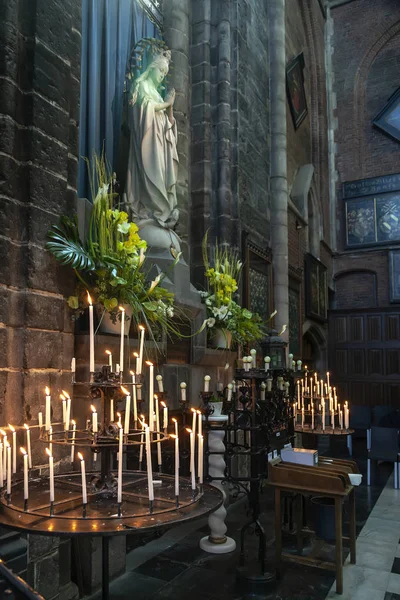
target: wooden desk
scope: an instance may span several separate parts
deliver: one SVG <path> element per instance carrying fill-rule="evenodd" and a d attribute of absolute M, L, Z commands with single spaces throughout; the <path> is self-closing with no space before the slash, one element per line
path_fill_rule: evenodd
<path fill-rule="evenodd" d="M 336 590 L 338 594 L 343 594 L 343 541 L 350 541 L 350 560 L 352 564 L 356 564 L 356 525 L 355 502 L 355 491 L 349 480 L 348 473 L 359 473 L 358 467 L 353 461 L 333 459 L 325 457 L 320 457 L 318 466 L 307 466 L 289 463 L 285 463 L 279 458 L 269 463 L 269 474 L 268 483 L 275 488 L 275 516 L 276 562 L 277 577 L 281 576 L 281 565 L 282 559 L 310 566 L 336 571 Z M 316 558 L 290 554 L 282 552 L 282 520 L 281 497 L 282 491 L 306 496 L 321 495 L 334 500 L 335 506 L 335 530 L 336 534 L 335 551 L 335 561 L 322 561 Z M 347 497 L 349 502 L 350 522 L 350 537 L 344 539 L 342 529 L 342 503 Z M 301 528 L 298 520 L 297 526 Z"/>

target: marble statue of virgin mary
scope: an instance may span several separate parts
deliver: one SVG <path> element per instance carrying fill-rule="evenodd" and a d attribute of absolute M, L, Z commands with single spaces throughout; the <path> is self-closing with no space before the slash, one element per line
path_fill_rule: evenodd
<path fill-rule="evenodd" d="M 171 229 L 176 225 L 179 215 L 176 192 L 178 163 L 177 142 L 177 130 L 173 112 L 175 90 L 170 90 L 164 100 L 160 93 L 160 87 L 168 72 L 171 58 L 171 51 L 160 49 L 157 54 L 153 55 L 152 60 L 143 73 L 139 75 L 133 83 L 132 94 L 129 100 L 129 112 L 130 140 L 128 169 L 125 190 L 125 202 L 130 206 L 134 219 L 141 230 L 154 225 L 158 228 Z"/>

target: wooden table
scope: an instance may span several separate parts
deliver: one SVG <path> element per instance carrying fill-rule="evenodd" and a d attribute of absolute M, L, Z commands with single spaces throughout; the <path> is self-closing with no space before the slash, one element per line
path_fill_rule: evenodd
<path fill-rule="evenodd" d="M 307 466 L 283 462 L 279 457 L 269 463 L 269 476 L 268 483 L 275 488 L 275 515 L 276 565 L 277 577 L 281 577 L 281 567 L 282 559 L 310 566 L 336 571 L 336 590 L 338 594 L 343 594 L 343 541 L 350 543 L 350 560 L 352 564 L 356 564 L 356 532 L 355 491 L 348 477 L 348 473 L 359 473 L 357 465 L 352 461 L 320 457 L 318 466 Z M 294 555 L 282 552 L 282 518 L 281 495 L 283 491 L 307 497 L 318 494 L 334 500 L 335 506 L 335 531 L 336 535 L 335 550 L 335 561 L 323 561 L 313 557 L 306 557 L 299 554 Z M 343 537 L 342 526 L 342 504 L 345 499 L 349 500 L 350 524 L 350 533 L 349 538 Z M 297 518 L 297 530 L 298 540 L 303 534 L 301 521 Z M 298 544 L 298 550 L 302 551 L 302 545 Z M 311 534 L 308 529 L 307 535 Z"/>

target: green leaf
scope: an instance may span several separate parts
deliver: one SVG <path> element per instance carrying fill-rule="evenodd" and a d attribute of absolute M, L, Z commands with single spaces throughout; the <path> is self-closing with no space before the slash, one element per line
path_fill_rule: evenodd
<path fill-rule="evenodd" d="M 110 312 L 115 309 L 118 305 L 118 301 L 116 298 L 112 298 L 110 299 L 105 299 L 104 302 L 104 306 L 106 309 L 106 310 Z"/>
<path fill-rule="evenodd" d="M 77 220 L 72 221 L 65 217 L 60 220 L 60 225 L 53 225 L 46 236 L 50 239 L 45 246 L 48 251 L 55 256 L 56 260 L 62 264 L 81 271 L 91 271 L 95 269 L 95 264 L 92 258 L 84 247 L 80 239 L 78 229 Z"/>
<path fill-rule="evenodd" d="M 252 317 L 252 313 L 248 310 L 244 308 L 242 311 L 242 313 L 243 317 L 247 319 L 251 319 Z"/>
<path fill-rule="evenodd" d="M 79 298 L 76 296 L 71 296 L 67 298 L 67 302 L 68 306 L 72 309 L 78 309 L 79 305 Z"/>
<path fill-rule="evenodd" d="M 118 224 L 117 229 L 120 233 L 125 234 L 129 233 L 130 227 L 130 223 L 128 222 L 124 223 L 122 223 Z"/>
<path fill-rule="evenodd" d="M 143 307 L 148 310 L 148 311 L 153 312 L 157 311 L 159 307 L 159 304 L 156 302 L 143 302 Z"/>
<path fill-rule="evenodd" d="M 124 279 L 120 277 L 115 277 L 114 279 L 110 280 L 110 284 L 112 287 L 116 287 L 118 285 L 126 285 L 127 283 L 128 282 Z"/>

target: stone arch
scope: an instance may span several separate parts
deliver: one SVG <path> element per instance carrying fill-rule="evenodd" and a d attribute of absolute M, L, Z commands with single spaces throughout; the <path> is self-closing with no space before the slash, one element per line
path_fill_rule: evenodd
<path fill-rule="evenodd" d="M 327 351 L 326 330 L 321 326 L 307 319 L 303 326 L 303 345 L 307 344 L 307 342 L 312 346 L 313 354 L 311 358 L 312 366 L 319 371 L 325 371 L 327 367 Z"/>

